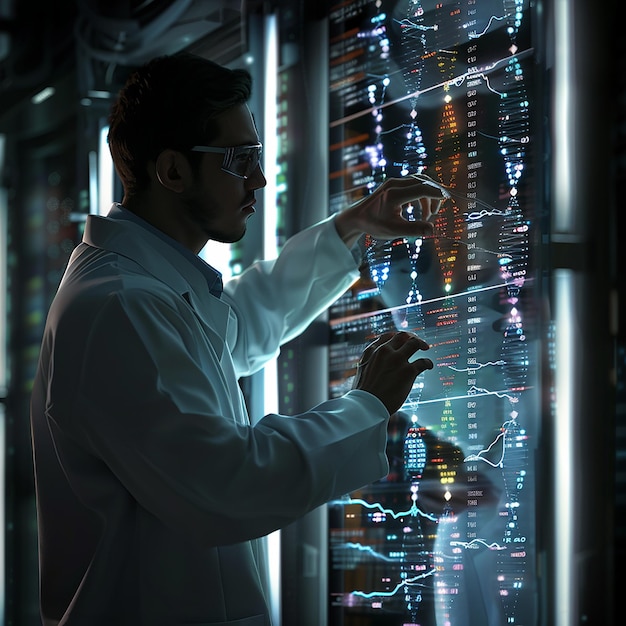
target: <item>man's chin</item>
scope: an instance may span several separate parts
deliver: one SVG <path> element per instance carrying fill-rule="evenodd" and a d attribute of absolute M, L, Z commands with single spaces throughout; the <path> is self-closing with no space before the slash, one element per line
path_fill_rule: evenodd
<path fill-rule="evenodd" d="M 247 231 L 245 224 L 241 232 L 237 234 L 233 233 L 228 234 L 211 232 L 207 231 L 206 233 L 209 239 L 221 243 L 230 244 L 235 243 L 241 240 L 245 235 Z"/>

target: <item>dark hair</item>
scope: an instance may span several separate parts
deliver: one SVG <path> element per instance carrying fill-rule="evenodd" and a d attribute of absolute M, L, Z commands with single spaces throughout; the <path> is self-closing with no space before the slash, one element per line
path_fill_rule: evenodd
<path fill-rule="evenodd" d="M 108 141 L 115 168 L 122 182 L 126 196 L 131 196 L 147 186 L 149 182 L 146 166 L 150 160 L 155 160 L 163 149 L 189 150 L 193 145 L 206 144 L 214 139 L 218 131 L 214 118 L 229 108 L 246 102 L 250 98 L 252 81 L 249 71 L 242 69 L 231 70 L 189 52 L 157 57 L 134 71 L 125 83 L 112 107 L 109 119 Z"/>

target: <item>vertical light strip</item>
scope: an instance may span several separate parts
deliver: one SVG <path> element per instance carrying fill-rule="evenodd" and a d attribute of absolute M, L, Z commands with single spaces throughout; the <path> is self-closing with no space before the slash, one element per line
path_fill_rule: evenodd
<path fill-rule="evenodd" d="M 97 151 L 93 150 L 88 152 L 89 191 L 89 214 L 98 214 L 98 204 L 99 200 L 98 185 L 98 156 Z"/>
<path fill-rule="evenodd" d="M 277 243 L 277 166 L 278 146 L 276 129 L 277 125 L 277 86 L 278 64 L 277 18 L 274 13 L 265 17 L 264 34 L 264 67 L 265 82 L 264 89 L 264 111 L 263 140 L 264 169 L 267 182 L 263 195 L 263 254 L 265 259 L 275 258 L 278 252 Z M 267 542 L 270 592 L 270 604 L 273 626 L 281 626 L 281 607 L 280 530 L 269 535 Z M 264 400 L 264 414 L 278 412 L 278 384 L 277 359 L 272 359 L 264 368 L 263 396 Z"/>
<path fill-rule="evenodd" d="M 553 521 L 554 553 L 554 626 L 571 626 L 575 620 L 576 565 L 574 551 L 574 543 L 577 505 L 573 483 L 574 455 L 576 440 L 576 421 L 574 395 L 577 378 L 576 365 L 579 358 L 573 324 L 575 314 L 576 276 L 572 269 L 554 269 L 555 345 L 556 364 L 555 383 L 554 483 L 555 511 L 559 518 Z M 572 37 L 574 3 L 569 0 L 553 0 L 554 13 L 553 134 L 552 240 L 566 245 L 575 241 L 577 233 L 576 201 L 577 195 L 577 173 L 575 169 L 577 162 L 575 92 L 577 82 L 575 78 L 575 61 L 577 50 Z"/>
<path fill-rule="evenodd" d="M 555 376 L 556 402 L 554 432 L 554 470 L 555 482 L 553 486 L 555 506 L 554 510 L 558 518 L 554 520 L 555 570 L 554 574 L 555 594 L 554 606 L 556 612 L 554 626 L 571 626 L 574 622 L 575 610 L 573 592 L 577 587 L 575 577 L 576 566 L 574 556 L 574 504 L 576 496 L 574 488 L 575 446 L 574 392 L 578 376 L 575 368 L 579 358 L 576 352 L 576 340 L 573 321 L 577 308 L 575 300 L 575 280 L 574 271 L 567 269 L 557 269 L 554 273 L 555 319 L 555 341 L 556 369 Z"/>
<path fill-rule="evenodd" d="M 6 562 L 5 539 L 6 520 L 5 503 L 6 499 L 5 486 L 5 476 L 6 424 L 6 417 L 4 404 L 0 404 L 0 502 L 0 527 L 3 531 L 0 534 L 0 624 L 5 615 L 6 600 L 5 598 L 6 580 Z"/>
<path fill-rule="evenodd" d="M 570 235 L 575 226 L 574 194 L 573 187 L 575 180 L 572 176 L 576 161 L 576 131 L 573 86 L 578 84 L 574 75 L 573 60 L 577 52 L 574 48 L 571 35 L 572 23 L 572 3 L 568 0 L 554 0 L 554 80 L 553 89 L 554 157 L 553 161 L 554 175 L 554 201 L 552 227 L 557 233 Z"/>
<path fill-rule="evenodd" d="M 277 27 L 275 15 L 270 15 L 265 17 L 265 66 L 264 119 L 263 142 L 264 168 L 267 184 L 263 191 L 263 255 L 265 259 L 273 259 L 277 254 L 277 212 L 276 208 L 277 190 L 277 155 L 278 149 L 276 132 L 277 120 L 277 74 L 278 70 L 277 45 Z M 278 411 L 277 366 L 276 361 L 272 360 L 265 368 L 264 397 L 264 414 Z"/>
<path fill-rule="evenodd" d="M 0 185 L 0 395 L 5 396 L 8 384 L 7 359 L 7 295 L 8 285 L 7 281 L 8 233 L 8 206 L 6 190 Z M 5 433 L 6 423 L 3 403 L 0 403 L 0 539 L 0 621 L 5 614 L 6 565 L 5 552 L 5 530 L 6 526 L 5 509 L 5 452 L 6 448 Z M 4 177 L 5 136 L 0 134 L 0 182 Z"/>
<path fill-rule="evenodd" d="M 0 185 L 0 397 L 6 394 L 8 382 L 7 361 L 7 343 L 8 339 L 7 330 L 7 292 L 8 288 L 7 279 L 8 245 L 8 201 L 6 189 Z M 0 182 L 4 177 L 4 169 L 5 135 L 0 133 Z M 4 453 L 2 447 L 0 454 Z"/>
<path fill-rule="evenodd" d="M 277 189 L 277 174 L 278 140 L 276 131 L 278 118 L 277 95 L 278 54 L 277 45 L 277 20 L 275 15 L 267 15 L 265 25 L 265 61 L 264 122 L 263 143 L 264 169 L 267 180 L 267 184 L 264 190 L 264 238 L 263 242 L 265 259 L 274 258 L 277 253 L 277 211 L 276 207 Z"/>
<path fill-rule="evenodd" d="M 97 213 L 101 215 L 107 214 L 114 200 L 114 168 L 107 141 L 108 126 L 102 126 L 100 133 L 99 141 L 98 176 L 98 202 Z"/>

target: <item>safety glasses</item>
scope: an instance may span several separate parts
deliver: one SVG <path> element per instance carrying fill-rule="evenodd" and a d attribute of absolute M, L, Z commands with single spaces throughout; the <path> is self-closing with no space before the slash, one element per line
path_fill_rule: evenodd
<path fill-rule="evenodd" d="M 197 145 L 190 149 L 195 152 L 218 153 L 224 154 L 222 166 L 222 170 L 239 178 L 245 179 L 249 178 L 258 166 L 261 157 L 262 149 L 262 143 L 256 143 L 258 144 L 230 147 L 220 147 Z"/>

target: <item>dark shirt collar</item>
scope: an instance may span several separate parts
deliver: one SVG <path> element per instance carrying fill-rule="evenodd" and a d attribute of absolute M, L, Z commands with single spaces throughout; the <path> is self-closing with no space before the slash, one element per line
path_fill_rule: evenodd
<path fill-rule="evenodd" d="M 222 274 L 207 263 L 200 257 L 171 237 L 153 226 L 137 215 L 118 203 L 114 203 L 107 216 L 109 218 L 117 220 L 128 220 L 141 226 L 167 243 L 177 250 L 195 266 L 204 276 L 207 282 L 210 293 L 220 299 L 223 288 Z"/>

